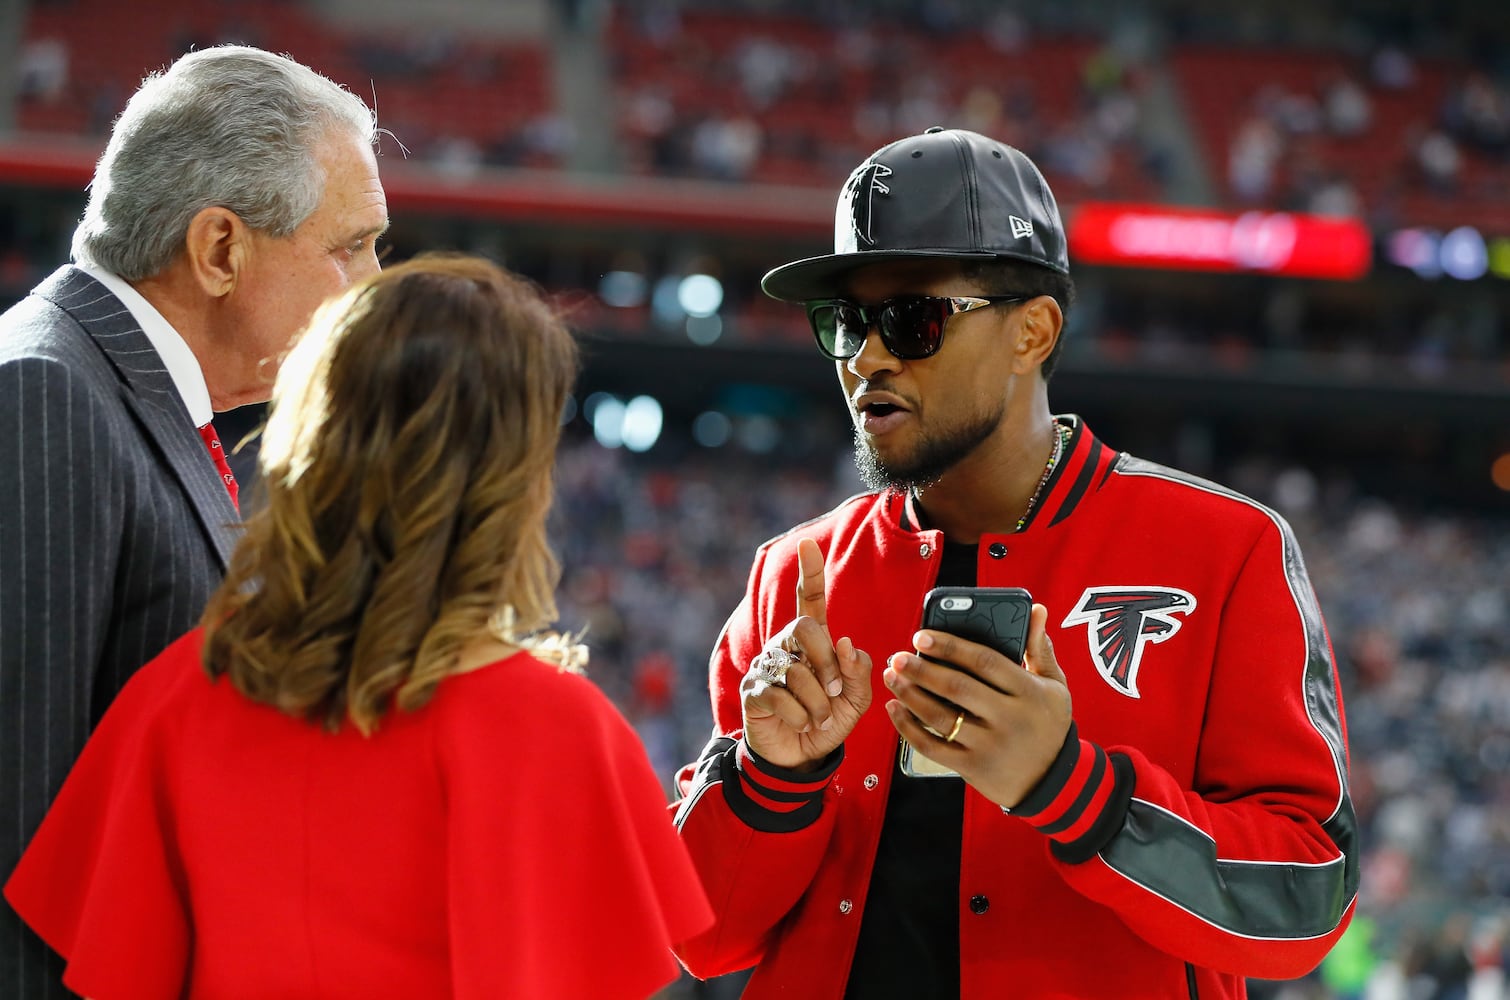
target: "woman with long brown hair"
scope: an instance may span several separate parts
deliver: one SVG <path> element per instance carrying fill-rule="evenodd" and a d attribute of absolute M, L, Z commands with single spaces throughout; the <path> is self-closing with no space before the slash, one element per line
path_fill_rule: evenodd
<path fill-rule="evenodd" d="M 321 309 L 281 370 L 258 461 L 264 498 L 198 628 L 139 671 L 105 717 L 5 890 L 20 915 L 68 960 L 67 985 L 98 1000 L 121 998 L 644 997 L 678 974 L 667 946 L 705 928 L 712 915 L 665 811 L 665 797 L 634 731 L 579 671 L 582 649 L 552 631 L 557 565 L 545 537 L 554 453 L 577 361 L 572 337 L 531 285 L 476 258 L 426 257 L 389 269 Z"/>

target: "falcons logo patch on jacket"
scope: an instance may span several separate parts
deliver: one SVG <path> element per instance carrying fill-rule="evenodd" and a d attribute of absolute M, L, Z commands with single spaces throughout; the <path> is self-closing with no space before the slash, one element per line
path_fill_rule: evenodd
<path fill-rule="evenodd" d="M 1163 587 L 1092 587 L 1085 590 L 1076 607 L 1062 622 L 1062 628 L 1085 623 L 1091 657 L 1101 675 L 1117 692 L 1138 699 L 1137 677 L 1144 650 L 1148 642 L 1161 643 L 1176 635 L 1183 623 L 1174 615 L 1189 615 L 1196 607 L 1196 598 L 1186 591 Z"/>

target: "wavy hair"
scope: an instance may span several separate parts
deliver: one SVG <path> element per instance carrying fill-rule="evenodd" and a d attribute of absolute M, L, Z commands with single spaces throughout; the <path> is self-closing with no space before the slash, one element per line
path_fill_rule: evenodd
<path fill-rule="evenodd" d="M 186 54 L 164 72 L 148 76 L 115 122 L 109 142 L 96 167 L 85 212 L 74 234 L 72 254 L 77 263 L 98 266 L 131 282 L 161 273 L 182 250 L 189 225 L 199 211 L 217 205 L 234 211 L 251 228 L 278 238 L 289 235 L 318 207 L 326 179 L 317 154 L 329 134 L 353 134 L 371 144 L 377 133 L 374 114 L 360 98 L 300 63 L 252 47 L 225 45 Z"/>
<path fill-rule="evenodd" d="M 562 411 L 577 370 L 577 345 L 557 314 L 528 282 L 478 258 L 434 255 L 389 268 L 320 308 L 279 374 L 258 460 L 265 503 L 248 521 L 224 581 L 204 611 L 204 663 L 212 678 L 225 674 L 246 697 L 337 728 L 345 717 L 369 734 L 389 708 L 412 710 L 426 703 L 468 642 L 487 632 L 571 668 L 579 651 L 567 638 L 543 628 L 554 620 L 559 567 L 545 535 Z"/>

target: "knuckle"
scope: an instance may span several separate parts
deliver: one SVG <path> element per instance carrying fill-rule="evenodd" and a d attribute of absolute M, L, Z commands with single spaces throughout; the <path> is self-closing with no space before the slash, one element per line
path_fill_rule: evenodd
<path fill-rule="evenodd" d="M 822 655 L 827 653 L 826 645 L 823 640 L 824 632 L 822 624 L 810 616 L 802 616 L 795 622 L 794 635 L 803 649 L 805 655 L 811 656 L 815 654 Z"/>
<path fill-rule="evenodd" d="M 934 686 L 938 693 L 949 697 L 954 700 L 963 693 L 965 686 L 965 676 L 961 671 L 951 666 L 941 666 L 938 670 L 938 679 Z"/>
<path fill-rule="evenodd" d="M 1004 659 L 1003 655 L 991 650 L 983 648 L 972 652 L 970 659 L 972 671 L 982 678 L 992 676 L 999 669 L 999 659 Z"/>

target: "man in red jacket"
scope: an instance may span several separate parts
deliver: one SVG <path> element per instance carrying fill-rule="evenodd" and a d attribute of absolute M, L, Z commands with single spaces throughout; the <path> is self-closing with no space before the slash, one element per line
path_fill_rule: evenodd
<path fill-rule="evenodd" d="M 1347 926 L 1358 887 L 1357 831 L 1348 791 L 1344 718 L 1328 638 L 1293 535 L 1279 515 L 1223 487 L 1106 447 L 1077 416 L 1052 414 L 1046 393 L 1073 293 L 1062 221 L 1045 179 L 1021 151 L 969 131 L 935 129 L 882 147 L 853 172 L 838 198 L 834 254 L 791 263 L 766 274 L 762 287 L 778 299 L 805 303 L 821 352 L 832 358 L 854 422 L 858 465 L 873 490 L 763 545 L 710 662 L 715 739 L 682 773 L 675 815 L 719 917 L 714 928 L 682 948 L 681 959 L 702 977 L 755 966 L 747 997 L 1244 997 L 1246 977 L 1297 977 L 1315 966 Z M 939 584 L 1027 588 L 1035 600 L 1022 664 L 975 643 L 919 626 L 923 594 Z M 953 775 L 915 777 L 898 762 L 906 743 Z"/>

